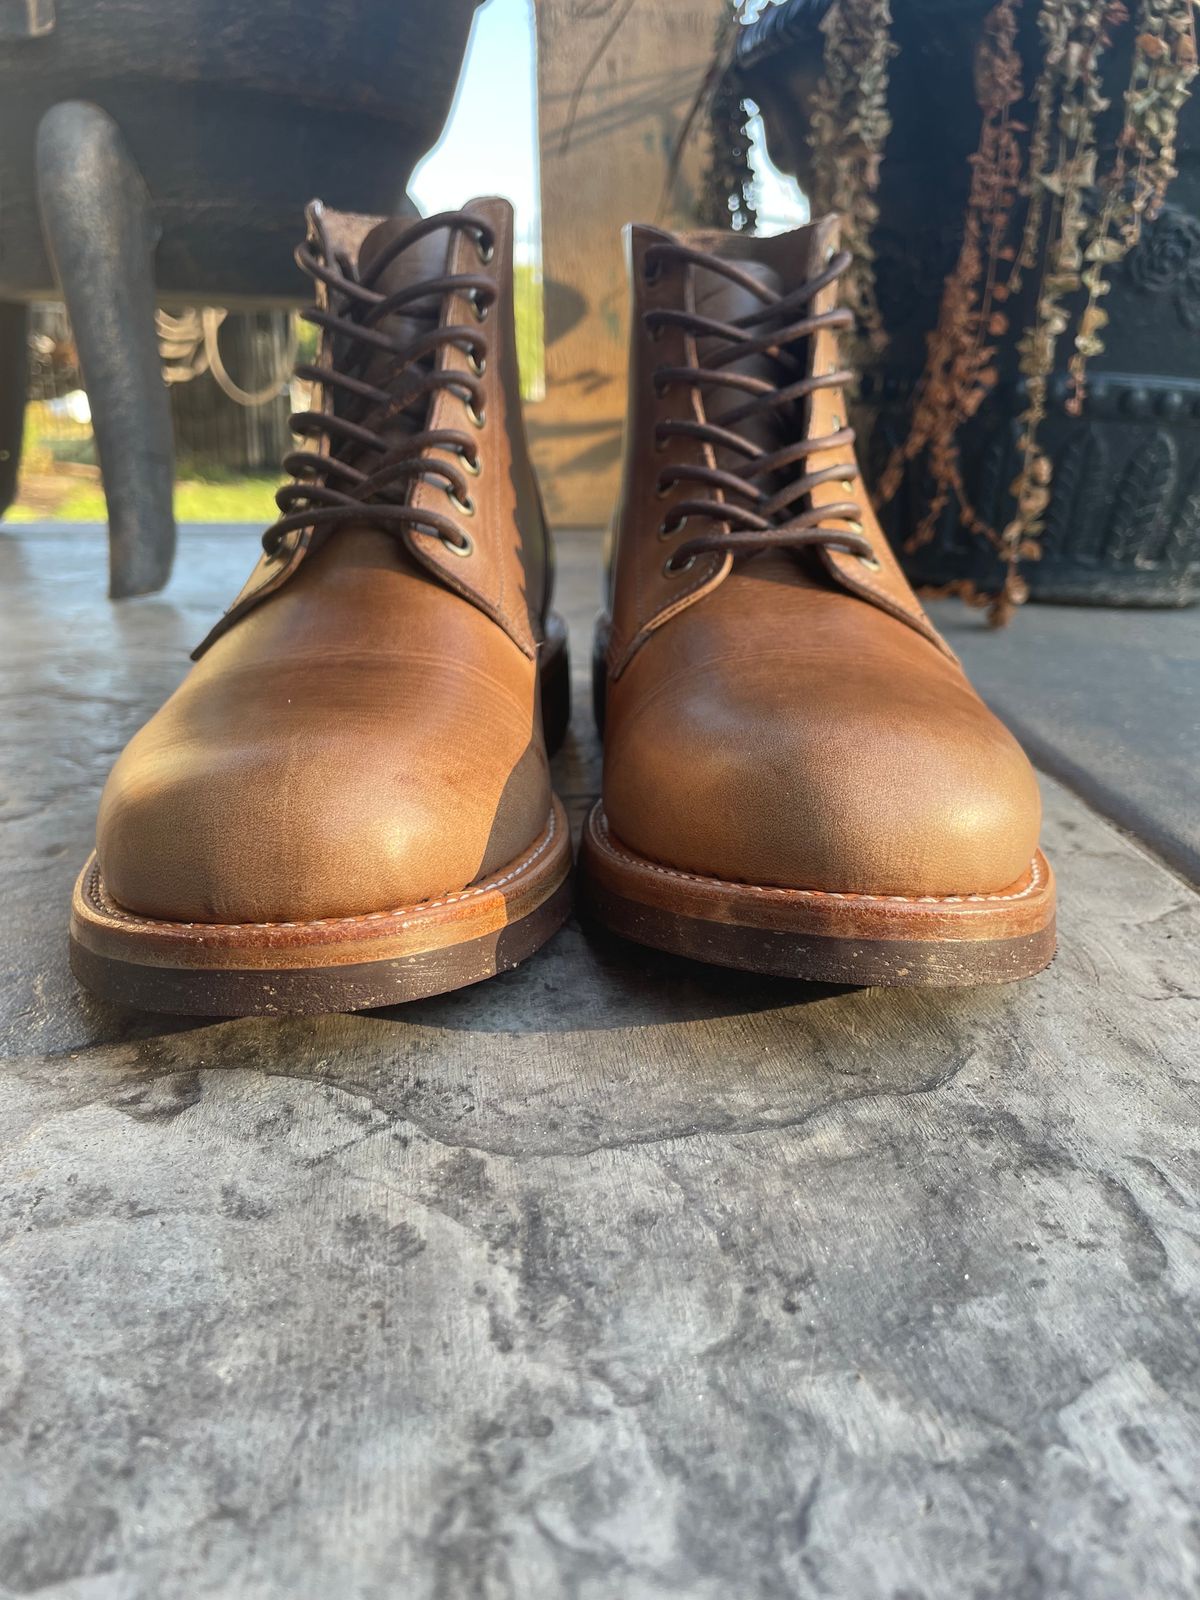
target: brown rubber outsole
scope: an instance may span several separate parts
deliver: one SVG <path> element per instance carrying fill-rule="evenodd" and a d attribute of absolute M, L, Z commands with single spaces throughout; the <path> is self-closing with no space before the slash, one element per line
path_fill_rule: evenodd
<path fill-rule="evenodd" d="M 561 804 L 556 797 L 544 832 L 522 857 L 478 883 L 435 900 L 393 910 L 306 922 L 239 924 L 172 923 L 139 917 L 114 904 L 106 894 L 94 853 L 77 881 L 72 905 L 70 958 L 73 972 L 88 989 L 114 1004 L 145 1010 L 208 1016 L 309 1014 L 366 1009 L 414 1000 L 473 984 L 522 963 L 556 932 L 570 912 L 571 835 Z"/>
<path fill-rule="evenodd" d="M 639 943 L 709 963 L 783 977 L 850 986 L 955 987 L 998 983 L 1029 977 L 1049 965 L 1056 951 L 1055 890 L 1053 871 L 1039 850 L 1024 878 L 998 894 L 909 897 L 790 889 L 730 882 L 686 872 L 641 858 L 612 836 L 599 802 L 585 824 L 580 856 L 580 894 L 583 907 L 612 931 Z"/>

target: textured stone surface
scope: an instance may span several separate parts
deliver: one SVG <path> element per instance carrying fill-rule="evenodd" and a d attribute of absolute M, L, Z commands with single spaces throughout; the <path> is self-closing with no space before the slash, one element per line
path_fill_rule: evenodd
<path fill-rule="evenodd" d="M 1200 899 L 1065 790 L 1049 783 L 1047 838 L 1063 883 L 1062 953 L 1053 969 L 1023 986 L 944 996 L 856 992 L 748 980 L 585 937 L 574 925 L 523 969 L 457 996 L 361 1017 L 194 1025 L 112 1013 L 76 993 L 65 965 L 65 907 L 107 763 L 184 669 L 184 652 L 250 565 L 252 538 L 184 529 L 173 590 L 116 608 L 103 601 L 104 543 L 98 531 L 0 537 L 4 1071 L 0 1076 L 0 1595 L 62 1600 L 342 1600 L 769 1600 L 831 1596 L 841 1600 L 1190 1600 L 1200 1586 L 1197 1146 Z M 595 785 L 583 632 L 598 588 L 592 545 L 567 541 L 561 562 L 580 680 L 574 741 L 560 762 L 560 787 L 578 801 Z"/>

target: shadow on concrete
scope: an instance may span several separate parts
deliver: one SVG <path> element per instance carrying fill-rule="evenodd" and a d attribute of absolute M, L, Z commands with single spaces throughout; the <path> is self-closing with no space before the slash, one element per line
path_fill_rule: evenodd
<path fill-rule="evenodd" d="M 850 988 L 774 978 L 712 966 L 636 945 L 573 919 L 553 941 L 521 967 L 467 990 L 369 1014 L 401 1024 L 477 1033 L 574 1034 L 726 1019 L 828 1002 L 859 991 Z"/>
<path fill-rule="evenodd" d="M 431 1029 L 460 1034 L 546 1036 L 601 1032 L 730 1019 L 827 1003 L 863 992 L 853 988 L 768 977 L 708 965 L 635 945 L 601 929 L 584 929 L 573 919 L 548 945 L 520 967 L 470 987 L 402 1005 L 354 1013 L 333 1013 L 311 1018 L 213 1018 L 174 1016 L 120 1009 L 86 996 L 83 1000 L 92 1043 L 137 1043 L 215 1027 L 250 1024 L 261 1030 L 311 1030 L 333 1036 L 362 1017 L 394 1025 L 397 1031 Z M 349 1037 L 337 1046 L 349 1047 Z"/>

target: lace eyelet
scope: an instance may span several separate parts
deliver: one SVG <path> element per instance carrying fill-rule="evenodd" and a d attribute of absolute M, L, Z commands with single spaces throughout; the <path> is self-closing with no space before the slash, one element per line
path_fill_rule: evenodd
<path fill-rule="evenodd" d="M 859 520 L 847 520 L 847 527 L 850 532 L 860 536 L 864 535 L 864 524 Z"/>
<path fill-rule="evenodd" d="M 645 261 L 643 269 L 643 282 L 648 286 L 654 286 L 659 282 L 662 276 L 662 267 L 660 262 L 656 259 Z"/>
<path fill-rule="evenodd" d="M 469 533 L 462 532 L 461 536 L 463 541 L 461 545 L 453 542 L 444 536 L 441 541 L 448 552 L 458 558 L 465 559 L 473 555 L 475 547 L 474 541 Z"/>
<path fill-rule="evenodd" d="M 476 246 L 479 259 L 482 265 L 489 265 L 495 256 L 495 240 L 490 237 L 485 241 L 484 233 L 481 229 L 476 236 Z"/>
<path fill-rule="evenodd" d="M 475 377 L 482 377 L 486 371 L 487 365 L 487 356 L 479 356 L 472 350 L 467 353 L 468 366 Z"/>
<path fill-rule="evenodd" d="M 857 555 L 857 559 L 864 567 L 874 572 L 882 571 L 882 563 L 874 556 Z"/>
<path fill-rule="evenodd" d="M 664 481 L 660 478 L 656 484 L 655 491 L 656 498 L 663 500 L 667 499 L 671 494 L 673 489 L 673 485 Z"/>
<path fill-rule="evenodd" d="M 481 324 L 487 321 L 491 309 L 490 305 L 482 303 L 477 294 L 471 294 L 470 300 L 476 321 Z"/>
<path fill-rule="evenodd" d="M 480 454 L 476 453 L 472 455 L 465 451 L 460 451 L 459 456 L 463 469 L 469 476 L 478 477 L 482 470 L 482 458 Z"/>
<path fill-rule="evenodd" d="M 475 428 L 483 430 L 486 420 L 486 413 L 484 408 L 476 407 L 473 401 L 467 401 L 466 408 L 468 419 Z"/>
<path fill-rule="evenodd" d="M 696 555 L 688 556 L 683 562 L 677 563 L 674 556 L 668 556 L 663 566 L 663 575 L 670 578 L 682 575 L 689 571 L 695 564 Z"/>

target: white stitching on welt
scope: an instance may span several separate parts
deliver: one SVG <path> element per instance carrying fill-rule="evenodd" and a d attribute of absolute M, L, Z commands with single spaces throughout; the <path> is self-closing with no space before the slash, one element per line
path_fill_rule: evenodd
<path fill-rule="evenodd" d="M 736 880 L 725 880 L 675 869 L 635 855 L 615 841 L 609 829 L 607 818 L 602 812 L 595 826 L 600 842 L 615 859 L 627 861 L 632 865 L 682 880 L 719 887 L 747 889 L 764 896 L 778 895 L 878 903 L 933 904 L 950 904 L 1016 901 L 1032 895 L 1044 885 L 1039 858 L 1034 856 L 1029 884 L 1014 893 L 1000 893 L 939 896 L 910 896 L 810 889 L 790 889 L 777 886 L 764 886 Z"/>

